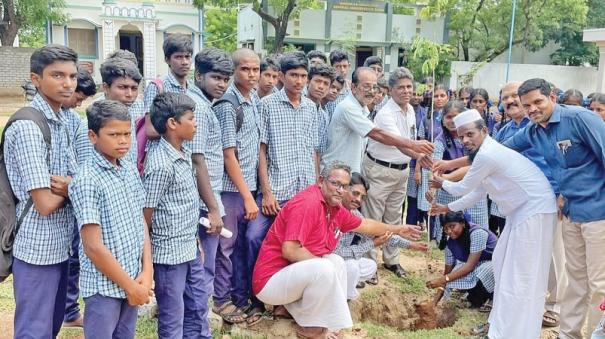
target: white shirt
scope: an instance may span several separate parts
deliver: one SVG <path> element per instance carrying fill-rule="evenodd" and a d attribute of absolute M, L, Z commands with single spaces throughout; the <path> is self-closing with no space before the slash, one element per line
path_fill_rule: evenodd
<path fill-rule="evenodd" d="M 378 112 L 373 120 L 376 126 L 393 134 L 410 139 L 416 128 L 415 113 L 412 106 L 408 103 L 405 113 L 401 108 L 391 97 L 387 102 Z M 368 141 L 367 151 L 373 158 L 384 161 L 396 164 L 406 164 L 410 162 L 411 158 L 403 153 L 396 147 L 382 144 L 370 138 Z"/>
<path fill-rule="evenodd" d="M 447 205 L 451 211 L 461 211 L 472 206 L 487 195 L 497 204 L 502 214 L 512 219 L 513 224 L 519 224 L 532 215 L 543 213 L 556 213 L 557 210 L 555 196 L 549 182 L 540 169 L 531 161 L 519 153 L 500 144 L 490 137 L 486 136 L 468 172 L 460 182 L 443 181 L 443 189 L 455 196 L 465 195 L 456 201 Z"/>
<path fill-rule="evenodd" d="M 376 125 L 368 118 L 368 112 L 367 107 L 361 105 L 351 92 L 342 102 L 340 102 L 336 107 L 328 128 L 327 139 L 327 148 L 321 159 L 322 169 L 334 161 L 340 161 L 350 166 L 353 172 L 361 172 L 361 162 L 364 146 L 364 139 Z"/>

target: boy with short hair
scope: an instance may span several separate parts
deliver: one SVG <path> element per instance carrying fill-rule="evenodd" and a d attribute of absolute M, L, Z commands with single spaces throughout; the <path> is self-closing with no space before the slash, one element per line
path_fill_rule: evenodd
<path fill-rule="evenodd" d="M 256 93 L 260 99 L 274 93 L 279 90 L 275 87 L 277 85 L 279 73 L 279 67 L 275 59 L 268 56 L 263 59 L 260 64 L 260 76 Z"/>
<path fill-rule="evenodd" d="M 330 63 L 336 70 L 339 76 L 345 79 L 343 86 L 343 88 L 335 99 L 326 105 L 326 109 L 329 113 L 331 117 L 332 116 L 336 107 L 351 91 L 351 84 L 348 79 L 348 75 L 350 64 L 348 56 L 348 52 L 343 50 L 334 50 L 329 54 Z"/>
<path fill-rule="evenodd" d="M 323 153 L 327 147 L 327 131 L 330 120 L 330 117 L 322 104 L 323 99 L 328 95 L 332 83 L 336 77 L 336 73 L 333 67 L 327 65 L 322 63 L 311 65 L 308 77 L 307 98 L 314 102 L 317 108 L 318 120 L 319 156 Z"/>
<path fill-rule="evenodd" d="M 190 145 L 199 188 L 202 173 L 198 167 L 206 166 L 210 181 L 211 189 L 219 208 L 220 217 L 224 217 L 225 213 L 221 200 L 220 194 L 222 190 L 224 169 L 221 127 L 217 117 L 212 110 L 211 106 L 213 101 L 222 97 L 229 86 L 229 81 L 233 71 L 233 65 L 230 55 L 221 49 L 209 48 L 198 53 L 195 57 L 195 86 L 189 87 L 187 93 L 196 103 L 195 117 L 199 127 Z M 212 333 L 207 319 L 208 309 L 208 301 L 214 290 L 214 280 L 216 268 L 216 259 L 219 242 L 227 240 L 219 236 L 221 228 L 212 224 L 210 229 L 199 226 L 199 237 L 204 253 L 202 261 L 204 266 L 203 278 L 203 293 L 201 299 L 203 307 L 203 319 L 201 337 L 206 338 L 212 338 Z M 200 215 L 208 218 L 209 208 L 202 202 Z M 200 187 L 200 197 L 204 194 Z"/>
<path fill-rule="evenodd" d="M 25 120 L 17 121 L 6 129 L 4 149 L 6 169 L 11 187 L 18 200 L 16 211 L 18 219 L 31 200 L 32 204 L 23 219 L 13 245 L 13 282 L 15 302 L 14 334 L 15 338 L 34 337 L 55 337 L 59 331 L 64 317 L 69 252 L 72 238 L 73 212 L 71 205 L 66 203 L 68 197 L 67 188 L 77 166 L 73 148 L 69 141 L 69 126 L 61 107 L 70 100 L 76 88 L 77 53 L 68 47 L 51 44 L 34 51 L 30 59 L 31 79 L 38 92 L 31 103 L 31 107 L 35 108 L 45 117 L 50 128 L 52 148 L 45 144 L 42 132 L 34 122 Z"/>
<path fill-rule="evenodd" d="M 202 288 L 202 278 L 203 270 L 199 254 L 196 237 L 198 228 L 199 206 L 199 198 L 192 163 L 191 151 L 183 144 L 193 139 L 196 132 L 196 123 L 194 115 L 195 102 L 183 93 L 166 93 L 158 94 L 153 102 L 150 115 L 154 127 L 162 136 L 156 148 L 151 151 L 146 161 L 144 175 L 144 184 L 146 195 L 144 214 L 147 224 L 151 226 L 151 239 L 156 299 L 158 304 L 158 338 L 197 338 L 201 332 L 203 303 L 199 298 L 199 292 Z"/>
<path fill-rule="evenodd" d="M 95 95 L 97 91 L 95 82 L 88 70 L 78 66 L 77 81 L 77 85 L 74 93 L 69 103 L 66 103 L 63 107 L 70 110 L 65 110 L 65 115 L 70 122 L 70 129 L 75 133 L 71 136 L 77 163 L 82 164 L 89 156 L 92 150 L 92 146 L 88 137 L 88 129 L 85 119 L 81 119 L 79 115 L 74 109 L 81 106 L 82 102 L 91 96 Z M 73 231 L 73 235 L 71 253 L 69 259 L 66 305 L 63 327 L 83 327 L 83 320 L 78 302 L 79 294 L 79 273 L 80 269 L 79 260 L 79 246 L 80 240 L 79 231 L 74 217 L 73 219 L 76 226 Z"/>
<path fill-rule="evenodd" d="M 257 217 L 259 210 L 255 197 L 257 186 L 258 161 L 260 133 L 260 118 L 257 101 L 253 93 L 259 77 L 260 61 L 255 52 L 249 49 L 242 48 L 235 51 L 232 55 L 234 70 L 233 82 L 226 92 L 236 96 L 240 106 L 237 107 L 226 101 L 212 107 L 221 125 L 225 173 L 223 177 L 223 189 L 221 196 L 225 211 L 224 224 L 233 234 L 233 238 L 221 240 L 216 258 L 216 273 L 214 284 L 213 312 L 220 315 L 226 322 L 235 323 L 246 321 L 247 296 L 239 296 L 233 290 L 232 278 L 238 280 L 233 277 L 234 271 L 245 275 L 246 253 L 234 253 L 234 247 L 239 235 L 244 239 L 248 223 Z M 242 266 L 234 268 L 236 262 Z"/>
<path fill-rule="evenodd" d="M 106 99 L 118 101 L 128 107 L 131 118 L 131 146 L 124 160 L 137 164 L 137 143 L 135 131 L 135 120 L 132 116 L 142 116 L 141 105 L 134 105 L 137 100 L 139 85 L 142 77 L 138 69 L 135 64 L 128 60 L 119 58 L 113 58 L 104 62 L 101 66 L 100 71 L 102 79 L 102 87 Z"/>
<path fill-rule="evenodd" d="M 116 101 L 105 100 L 94 103 L 87 110 L 87 117 L 90 139 L 94 147 L 91 158 L 78 169 L 78 173 L 69 187 L 70 198 L 73 205 L 80 230 L 83 251 L 80 255 L 81 270 L 80 275 L 80 288 L 86 307 L 84 317 L 84 333 L 86 338 L 134 338 L 138 306 L 147 303 L 151 294 L 153 269 L 151 261 L 151 248 L 148 231 L 143 215 L 145 193 L 135 164 L 121 159 L 127 154 L 131 141 L 131 119 L 126 106 Z"/>
<path fill-rule="evenodd" d="M 325 64 L 329 64 L 326 56 L 324 52 L 317 50 L 311 50 L 306 55 L 308 59 L 311 66 L 321 63 Z"/>
<path fill-rule="evenodd" d="M 261 142 L 259 160 L 259 180 L 262 194 L 257 195 L 257 204 L 262 207 L 262 213 L 253 221 L 249 223 L 245 235 L 245 241 L 247 252 L 247 266 L 245 271 L 247 282 L 245 291 L 248 298 L 253 296 L 251 277 L 261 244 L 281 207 L 295 195 L 316 182 L 319 170 L 319 142 L 318 137 L 319 119 L 316 106 L 310 99 L 301 94 L 307 82 L 308 68 L 308 60 L 303 52 L 298 51 L 285 54 L 280 60 L 280 79 L 284 85 L 281 91 L 262 99 Z M 255 298 L 252 298 L 251 311 L 248 316 L 248 324 L 260 319 L 264 308 L 263 304 Z M 237 283 L 234 290 L 238 291 L 240 287 Z M 242 282 L 241 278 L 235 281 Z"/>

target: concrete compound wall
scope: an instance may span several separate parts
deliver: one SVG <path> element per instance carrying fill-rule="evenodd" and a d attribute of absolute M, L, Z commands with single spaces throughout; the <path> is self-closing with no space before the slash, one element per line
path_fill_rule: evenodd
<path fill-rule="evenodd" d="M 8 47 L 0 46 L 0 95 L 9 95 L 22 94 L 21 84 L 30 77 L 30 57 L 35 49 L 31 48 Z"/>
<path fill-rule="evenodd" d="M 549 81 L 559 88 L 565 91 L 572 88 L 580 90 L 585 96 L 597 90 L 597 69 L 593 67 L 560 66 L 550 65 L 526 64 L 511 64 L 509 76 L 509 81 L 522 81 L 533 78 L 543 78 Z M 477 88 L 483 88 L 487 90 L 491 97 L 497 98 L 500 90 L 506 81 L 506 63 L 490 63 L 482 66 L 476 73 L 470 86 Z M 452 62 L 450 81 L 450 88 L 455 89 L 462 87 L 460 77 L 469 72 L 476 63 L 470 62 Z"/>

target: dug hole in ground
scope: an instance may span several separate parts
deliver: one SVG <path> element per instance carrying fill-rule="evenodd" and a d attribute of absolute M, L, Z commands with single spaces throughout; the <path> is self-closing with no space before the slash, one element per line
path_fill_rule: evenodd
<path fill-rule="evenodd" d="M 488 315 L 470 307 L 463 293 L 454 292 L 448 301 L 443 300 L 434 308 L 431 300 L 436 292 L 425 287 L 425 281 L 443 275 L 443 252 L 433 248 L 429 257 L 423 253 L 406 250 L 401 251 L 400 262 L 409 274 L 406 278 L 399 278 L 379 265 L 379 284 L 375 286 L 367 284 L 360 292 L 360 298 L 349 303 L 354 323 L 353 328 L 342 331 L 341 338 L 390 338 L 427 339 L 472 338 L 471 329 L 477 325 L 485 323 Z M 290 320 L 274 320 L 267 318 L 253 326 L 223 324 L 219 318 L 213 316 L 213 327 L 219 330 L 218 338 L 296 338 L 294 322 Z M 558 329 L 543 328 L 541 339 L 556 339 Z"/>

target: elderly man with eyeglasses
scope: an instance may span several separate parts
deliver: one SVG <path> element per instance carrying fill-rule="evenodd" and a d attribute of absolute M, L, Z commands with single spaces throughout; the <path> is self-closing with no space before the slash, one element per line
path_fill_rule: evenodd
<path fill-rule="evenodd" d="M 297 324 L 297 336 L 305 338 L 315 338 L 333 336 L 342 329 L 353 326 L 347 302 L 347 276 L 345 262 L 341 257 L 333 253 L 342 234 L 351 231 L 376 236 L 390 232 L 416 241 L 420 235 L 420 227 L 409 225 L 389 225 L 376 221 L 361 218 L 351 213 L 342 203 L 343 193 L 350 188 L 351 172 L 350 167 L 342 163 L 331 163 L 324 168 L 317 183 L 309 187 L 295 196 L 281 209 L 263 241 L 255 267 L 252 280 L 252 288 L 258 299 L 267 304 L 284 306 L 275 308 L 274 314 L 291 315 Z"/>
<path fill-rule="evenodd" d="M 336 107 L 328 129 L 327 148 L 321 159 L 322 168 L 334 161 L 341 161 L 350 166 L 353 172 L 361 172 L 362 157 L 367 137 L 381 144 L 395 147 L 403 153 L 415 159 L 419 159 L 425 167 L 430 167 L 431 157 L 426 155 L 432 154 L 434 148 L 432 144 L 424 140 L 417 141 L 395 134 L 377 126 L 368 118 L 369 112 L 367 106 L 374 100 L 375 92 L 379 90 L 376 72 L 368 67 L 359 67 L 353 73 L 352 78 L 351 93 L 340 103 Z"/>

